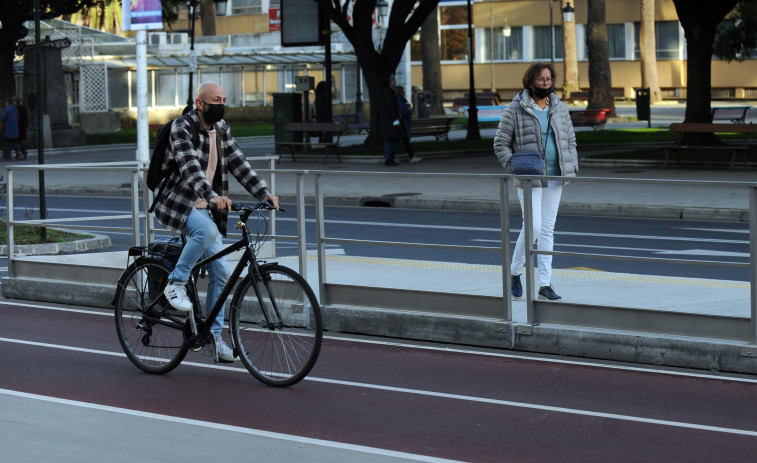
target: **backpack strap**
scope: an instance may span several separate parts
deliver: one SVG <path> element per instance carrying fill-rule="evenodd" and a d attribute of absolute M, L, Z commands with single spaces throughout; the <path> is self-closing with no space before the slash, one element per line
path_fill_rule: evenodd
<path fill-rule="evenodd" d="M 179 118 L 185 119 L 188 123 L 191 135 L 191 140 L 193 148 L 196 149 L 199 143 L 199 136 L 197 126 L 190 114 L 184 114 Z M 157 193 L 155 195 L 152 203 L 149 209 L 149 213 L 153 212 L 156 206 L 158 201 L 162 194 L 168 182 L 168 174 L 161 182 L 160 186 Z M 176 165 L 175 171 L 178 171 L 178 165 Z M 170 151 L 170 144 L 168 148 Z"/>

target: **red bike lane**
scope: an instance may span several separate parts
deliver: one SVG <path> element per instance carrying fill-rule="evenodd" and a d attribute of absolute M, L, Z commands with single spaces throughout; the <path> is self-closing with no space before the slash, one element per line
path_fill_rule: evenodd
<path fill-rule="evenodd" d="M 180 367 L 165 375 L 148 375 L 136 369 L 124 356 L 117 341 L 112 314 L 81 308 L 72 311 L 48 309 L 35 305 L 0 304 L 3 321 L 0 330 L 0 389 L 10 390 L 246 428 L 435 457 L 474 462 L 517 461 L 751 461 L 757 449 L 757 381 L 579 364 L 563 360 L 521 357 L 506 351 L 474 352 L 452 346 L 415 346 L 326 337 L 319 361 L 308 379 L 288 389 L 269 388 L 257 382 L 240 364 L 214 365 L 198 354 L 190 353 Z"/>

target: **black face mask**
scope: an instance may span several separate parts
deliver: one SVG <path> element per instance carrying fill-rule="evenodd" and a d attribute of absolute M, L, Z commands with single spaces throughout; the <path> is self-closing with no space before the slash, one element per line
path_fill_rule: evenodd
<path fill-rule="evenodd" d="M 214 124 L 219 121 L 224 117 L 225 109 L 225 104 L 210 104 L 203 101 L 207 106 L 208 110 L 203 110 L 204 121 L 209 124 Z"/>
<path fill-rule="evenodd" d="M 546 89 L 539 87 L 534 87 L 531 91 L 533 95 L 540 99 L 548 97 L 554 90 L 554 89 L 553 85 L 552 87 Z"/>

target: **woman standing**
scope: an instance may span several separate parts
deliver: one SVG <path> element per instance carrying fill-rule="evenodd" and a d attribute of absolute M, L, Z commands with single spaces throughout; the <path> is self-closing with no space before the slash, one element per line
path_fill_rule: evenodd
<path fill-rule="evenodd" d="M 524 151 L 540 151 L 545 159 L 544 175 L 569 177 L 577 175 L 578 169 L 575 134 L 567 107 L 553 92 L 556 74 L 552 65 L 543 63 L 534 63 L 527 70 L 523 78 L 523 90 L 516 95 L 511 103 L 504 111 L 494 139 L 494 148 L 496 156 L 506 170 L 510 172 L 510 163 L 513 153 Z M 532 222 L 533 228 L 532 239 L 538 239 L 538 251 L 552 251 L 554 229 L 564 181 L 558 180 L 532 180 Z M 520 280 L 525 264 L 525 219 L 517 240 L 511 263 L 511 292 L 514 298 L 522 297 L 522 285 Z M 554 292 L 551 282 L 552 266 L 552 255 L 538 255 L 539 299 L 558 300 L 562 298 Z M 522 210 L 524 194 L 521 181 L 514 179 Z"/>

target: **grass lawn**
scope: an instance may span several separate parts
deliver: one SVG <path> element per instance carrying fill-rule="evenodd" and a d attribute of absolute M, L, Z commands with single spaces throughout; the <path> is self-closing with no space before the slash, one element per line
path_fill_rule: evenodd
<path fill-rule="evenodd" d="M 575 132 L 578 146 L 599 145 L 674 143 L 678 135 L 661 128 L 638 128 L 636 129 L 617 129 L 582 131 Z M 454 151 L 468 152 L 492 150 L 493 138 L 484 138 L 479 140 L 422 141 L 413 143 L 414 150 L 419 153 L 443 151 L 447 152 Z M 136 143 L 136 129 L 122 129 L 112 134 L 87 135 L 87 145 L 94 145 L 120 143 Z M 260 123 L 251 124 L 233 124 L 232 133 L 237 137 L 260 136 L 270 136 L 274 134 L 273 123 Z M 610 152 L 596 156 L 601 158 L 644 159 L 658 159 L 665 154 L 660 148 L 639 149 L 634 151 Z M 354 145 L 341 147 L 341 153 L 348 155 L 383 155 L 383 149 L 379 146 Z M 692 160 L 707 159 L 707 154 L 705 150 L 701 152 L 691 151 Z M 738 139 L 742 135 L 732 134 L 720 134 L 719 139 Z M 467 118 L 456 118 L 455 125 L 464 127 L 467 122 Z M 150 141 L 154 141 L 154 134 L 150 132 Z M 757 134 L 751 137 L 757 140 Z"/>
<path fill-rule="evenodd" d="M 66 242 L 88 238 L 92 238 L 92 235 L 71 233 L 49 228 L 46 229 L 46 239 L 44 242 L 40 240 L 40 228 L 28 226 L 14 226 L 14 244 L 17 245 Z M 0 245 L 8 245 L 7 224 L 5 221 L 0 221 Z"/>

